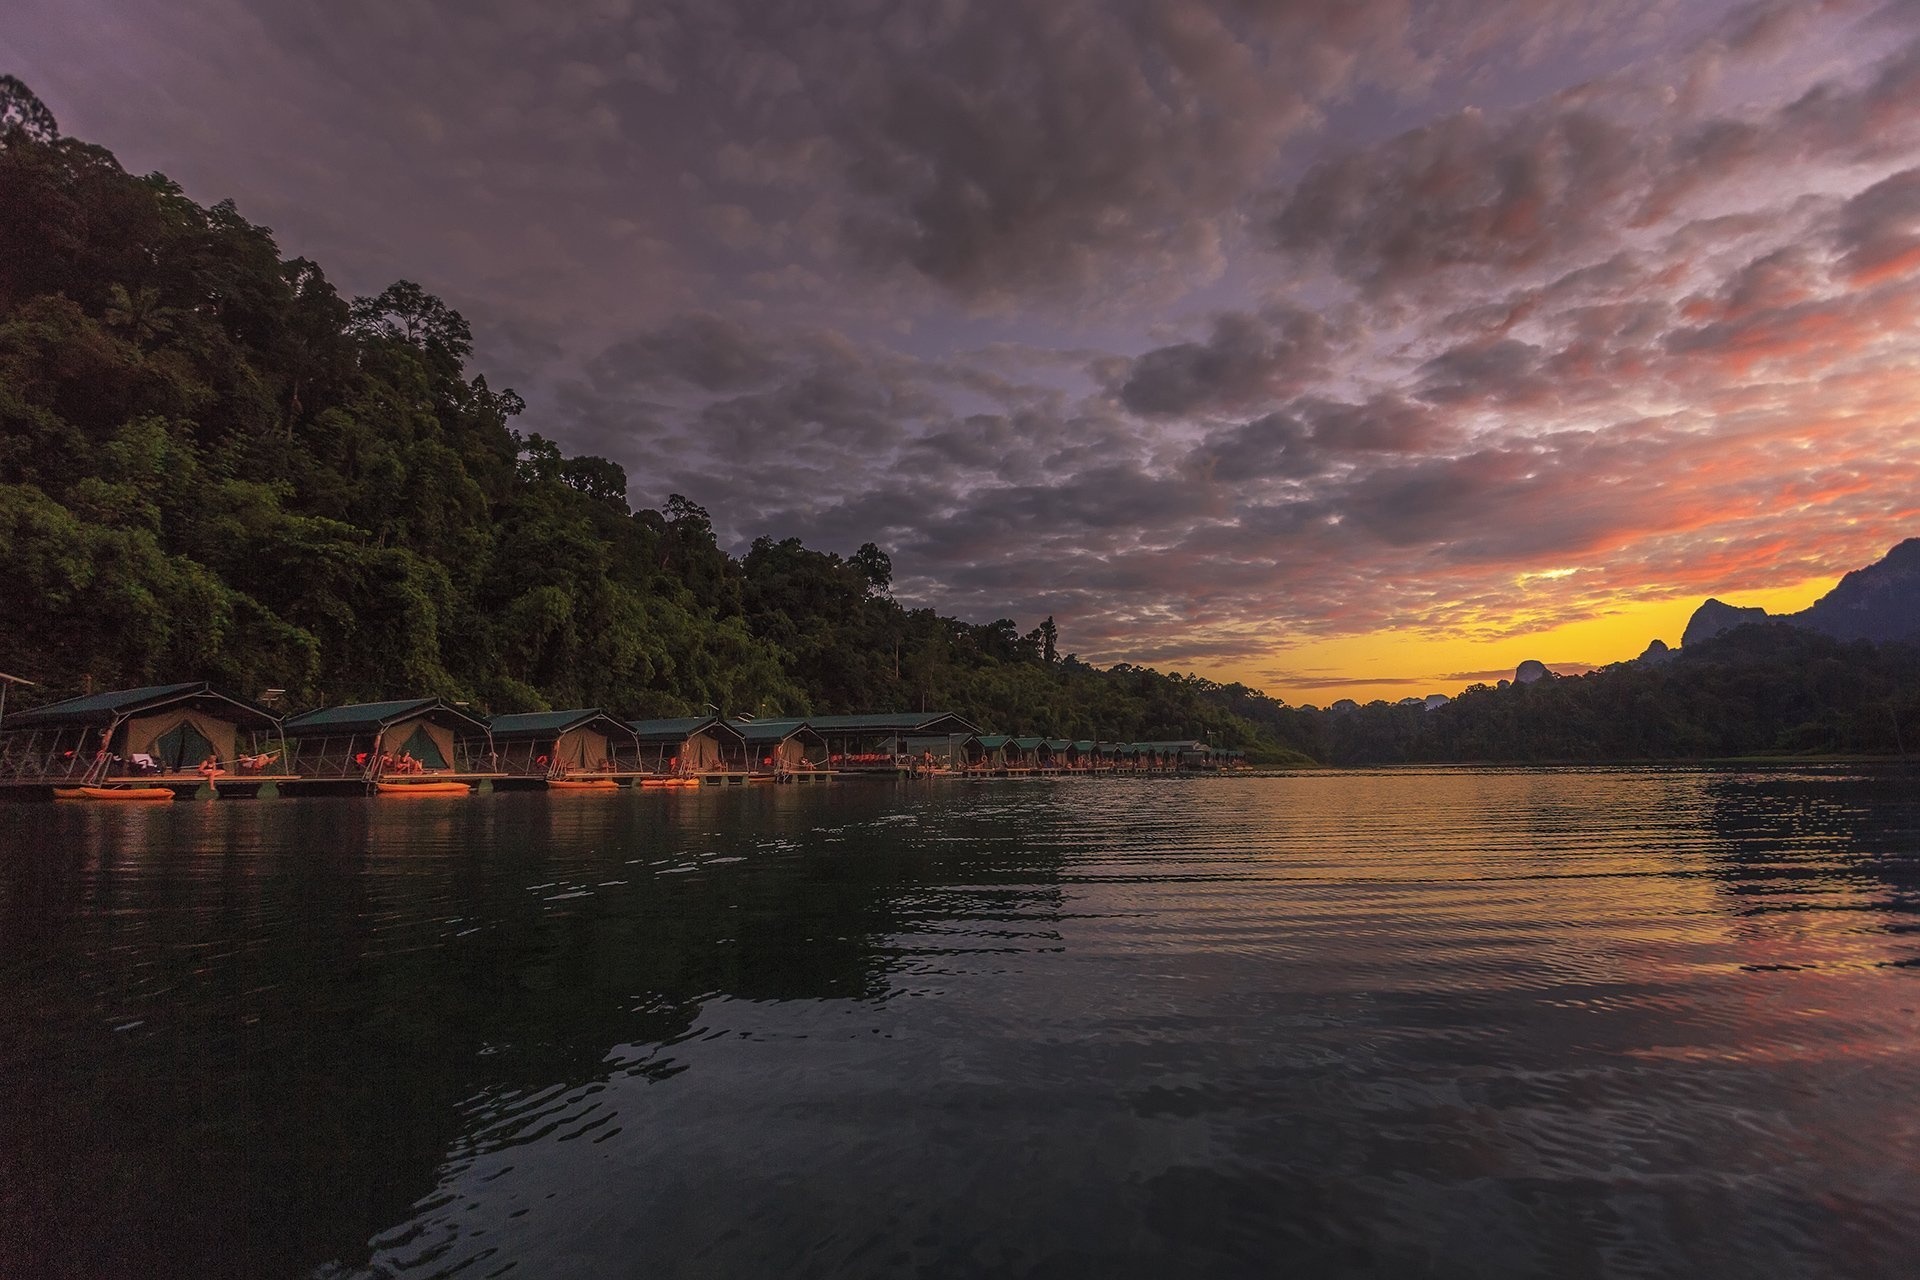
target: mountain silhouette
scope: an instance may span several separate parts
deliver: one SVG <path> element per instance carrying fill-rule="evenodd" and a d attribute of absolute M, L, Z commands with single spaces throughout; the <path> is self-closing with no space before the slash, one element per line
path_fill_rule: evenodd
<path fill-rule="evenodd" d="M 1774 617 L 1761 608 L 1734 606 L 1710 597 L 1693 613 L 1682 636 L 1683 649 L 1744 624 L 1772 620 L 1817 632 L 1839 640 L 1898 641 L 1920 636 L 1920 537 L 1898 543 L 1878 562 L 1846 574 L 1832 590 L 1801 612 Z"/>

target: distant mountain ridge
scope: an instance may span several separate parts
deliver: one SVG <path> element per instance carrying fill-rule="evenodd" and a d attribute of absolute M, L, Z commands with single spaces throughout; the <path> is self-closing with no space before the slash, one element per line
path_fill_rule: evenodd
<path fill-rule="evenodd" d="M 1774 616 L 1762 608 L 1733 606 L 1710 597 L 1691 616 L 1681 640 L 1684 649 L 1746 623 L 1772 620 L 1814 631 L 1838 640 L 1898 641 L 1920 637 L 1920 538 L 1910 538 L 1893 547 L 1878 563 L 1847 573 L 1833 589 L 1809 607 L 1796 613 Z"/>

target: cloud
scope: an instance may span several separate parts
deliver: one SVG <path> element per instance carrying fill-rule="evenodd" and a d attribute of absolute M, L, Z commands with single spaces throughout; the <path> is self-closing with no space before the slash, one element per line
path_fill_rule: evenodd
<path fill-rule="evenodd" d="M 893 552 L 900 595 L 978 620 L 1054 613 L 1084 657 L 1252 663 L 1285 641 L 1392 629 L 1497 636 L 1606 612 L 1624 598 L 1683 598 L 1854 567 L 1920 523 L 1920 398 L 1907 367 L 1920 289 L 1920 53 L 1909 5 L 1538 0 L 1185 0 L 882 6 L 839 0 L 772 6 L 713 0 L 277 5 L 195 0 L 125 12 L 100 0 L 32 0 L 4 37 L 67 126 L 123 148 L 132 167 L 170 169 L 205 201 L 229 194 L 355 293 L 417 277 L 470 315 L 489 380 L 528 394 L 527 428 L 625 464 L 642 505 L 681 491 L 710 506 L 732 546 L 765 532 L 844 551 L 874 539 Z"/>
<path fill-rule="evenodd" d="M 1872 285 L 1920 271 L 1920 169 L 1905 169 L 1852 196 L 1841 209 L 1835 233 L 1843 268 L 1854 285 Z"/>
<path fill-rule="evenodd" d="M 743 325 L 717 316 L 698 313 L 678 316 L 655 329 L 605 348 L 588 368 L 596 382 L 654 388 L 690 387 L 712 392 L 739 391 L 769 382 L 783 367 L 766 340 L 750 333 Z"/>
<path fill-rule="evenodd" d="M 1229 483 L 1268 479 L 1297 480 L 1320 475 L 1365 454 L 1412 454 L 1437 447 L 1453 430 L 1439 415 L 1400 397 L 1383 394 L 1359 404 L 1304 398 L 1263 417 L 1212 432 L 1191 454 L 1187 462 L 1216 481 Z"/>
<path fill-rule="evenodd" d="M 1296 182 L 1271 194 L 1256 225 L 1276 249 L 1328 262 L 1341 277 L 1376 295 L 1409 288 L 1440 273 L 1472 269 L 1510 273 L 1565 263 L 1571 256 L 1603 252 L 1698 201 L 1757 175 L 1798 171 L 1801 182 L 1822 182 L 1820 167 L 1869 164 L 1908 152 L 1920 136 L 1920 41 L 1912 36 L 1910 7 L 1894 4 L 1860 27 L 1839 28 L 1897 39 L 1896 49 L 1862 78 L 1853 66 L 1761 108 L 1740 105 L 1720 114 L 1700 110 L 1705 92 L 1675 95 L 1672 79 L 1714 80 L 1734 57 L 1778 56 L 1784 31 L 1801 28 L 1816 15 L 1813 6 L 1757 6 L 1736 14 L 1721 33 L 1672 58 L 1665 75 L 1643 68 L 1582 85 L 1522 110 L 1494 113 L 1471 107 L 1380 143 L 1321 161 Z"/>
<path fill-rule="evenodd" d="M 1342 275 L 1371 289 L 1382 289 L 1450 267 L 1477 265 L 1513 269 L 1540 263 L 1567 243 L 1588 240 L 1609 224 L 1608 211 L 1634 184 L 1642 159 L 1631 128 L 1577 107 L 1497 120 L 1474 108 L 1396 138 L 1376 149 L 1321 162 L 1295 186 L 1266 223 L 1274 244 L 1282 250 L 1325 253 Z"/>
<path fill-rule="evenodd" d="M 1185 342 L 1148 351 L 1127 363 L 1117 393 L 1120 403 L 1133 412 L 1152 416 L 1175 415 L 1235 407 L 1278 396 L 1324 372 L 1332 349 L 1330 324 L 1318 314 L 1295 308 L 1277 308 L 1262 317 L 1236 311 L 1216 316 L 1207 342 Z"/>

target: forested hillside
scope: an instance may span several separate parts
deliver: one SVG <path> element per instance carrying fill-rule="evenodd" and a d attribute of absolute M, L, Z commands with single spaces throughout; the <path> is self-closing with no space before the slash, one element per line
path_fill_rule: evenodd
<path fill-rule="evenodd" d="M 343 298 L 316 262 L 282 258 L 272 236 L 226 201 L 205 209 L 162 175 L 129 175 L 106 149 L 68 138 L 17 80 L 0 84 L 0 574 L 8 604 L 0 631 L 0 668 L 40 682 L 40 699 L 96 688 L 204 677 L 245 693 L 283 686 L 293 707 L 420 693 L 465 699 L 494 712 L 597 704 L 631 716 L 682 712 L 831 713 L 902 707 L 953 709 L 1000 730 L 1125 739 L 1201 736 L 1275 760 L 1288 754 L 1228 704 L 1264 701 L 1249 690 L 1129 667 L 1102 672 L 1060 653 L 1051 620 L 1024 633 L 1009 620 L 974 626 L 891 600 L 889 558 L 870 544 L 850 558 L 762 538 L 740 559 L 718 547 L 706 510 L 676 495 L 659 510 L 629 510 L 627 475 L 602 457 L 568 457 L 537 433 L 514 429 L 523 402 L 468 367 L 472 335 L 461 315 L 403 280 L 374 297 Z"/>
<path fill-rule="evenodd" d="M 1341 712 L 1252 709 L 1256 719 L 1277 718 L 1268 731 L 1331 764 L 1424 763 L 1458 761 L 1569 762 L 1694 759 L 1756 755 L 1835 754 L 1903 755 L 1920 750 L 1920 649 L 1908 644 L 1846 642 L 1777 621 L 1742 626 L 1717 638 L 1681 649 L 1663 662 L 1634 661 L 1574 677 L 1495 687 L 1477 685 L 1438 709 L 1380 702 Z"/>
<path fill-rule="evenodd" d="M 523 402 L 468 367 L 472 335 L 460 314 L 405 280 L 372 297 L 343 298 L 316 262 L 282 258 L 272 236 L 226 201 L 205 209 L 161 175 L 130 176 L 105 149 L 68 138 L 19 82 L 0 76 L 0 670 L 40 682 L 29 702 L 105 687 L 205 677 L 245 694 L 282 686 L 292 707 L 432 693 L 500 712 L 597 704 L 624 715 L 953 709 L 994 730 L 1122 740 L 1204 737 L 1271 763 L 1308 757 L 1334 763 L 1668 759 L 1780 751 L 1897 751 L 1920 746 L 1920 659 L 1911 648 L 1846 643 L 1779 625 L 1745 628 L 1672 657 L 1524 687 L 1473 689 L 1441 709 L 1379 703 L 1339 713 L 1287 707 L 1248 688 L 1124 665 L 1101 671 L 1064 653 L 1051 618 L 1024 632 L 1008 619 L 976 626 L 893 600 L 888 556 L 870 543 L 849 558 L 763 537 L 737 559 L 718 546 L 707 510 L 675 494 L 659 509 L 629 510 L 629 478 L 606 458 L 567 456 L 536 432 L 515 430 Z"/>

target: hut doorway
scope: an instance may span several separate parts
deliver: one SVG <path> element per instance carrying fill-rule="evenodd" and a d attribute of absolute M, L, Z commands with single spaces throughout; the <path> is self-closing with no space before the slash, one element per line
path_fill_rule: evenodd
<path fill-rule="evenodd" d="M 428 733 L 425 725 L 419 725 L 402 746 L 402 753 L 410 755 L 428 769 L 444 770 L 449 767 L 446 759 L 436 742 Z"/>
<path fill-rule="evenodd" d="M 156 738 L 152 745 L 152 754 L 157 764 L 165 771 L 179 771 L 195 767 L 215 752 L 214 745 L 188 721 L 184 720 L 172 729 Z"/>

